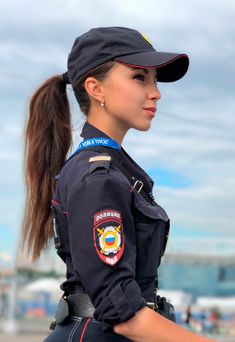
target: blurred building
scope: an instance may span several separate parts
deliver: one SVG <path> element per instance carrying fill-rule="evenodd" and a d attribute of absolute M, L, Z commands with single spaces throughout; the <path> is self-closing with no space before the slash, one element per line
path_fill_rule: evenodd
<path fill-rule="evenodd" d="M 164 256 L 162 264 L 159 270 L 159 287 L 168 290 L 179 290 L 191 293 L 193 297 L 204 296 L 217 296 L 226 297 L 235 295 L 235 244 L 234 240 L 220 239 L 218 240 L 214 239 L 209 242 L 201 239 L 198 239 L 191 241 L 191 249 L 186 251 L 181 246 L 189 245 L 189 241 L 185 241 L 182 244 L 182 238 L 180 244 L 178 247 L 174 240 L 174 247 L 169 243 L 168 250 L 169 252 Z M 223 243 L 227 243 L 223 247 Z"/>
<path fill-rule="evenodd" d="M 235 260 L 227 257 L 209 257 L 191 256 L 172 254 L 166 255 L 162 264 L 159 270 L 159 287 L 164 289 L 173 290 L 182 290 L 190 293 L 194 296 L 223 296 L 223 297 L 235 295 Z"/>
<path fill-rule="evenodd" d="M 37 261 L 33 263 L 30 257 L 29 257 L 22 253 L 19 253 L 18 256 L 16 264 L 18 270 L 22 271 L 22 270 L 26 271 L 26 270 L 38 273 L 43 273 L 54 274 L 58 276 L 65 276 L 65 265 L 62 260 L 58 257 L 54 250 L 55 249 L 47 249 L 49 250 L 43 252 L 40 257 Z"/>
<path fill-rule="evenodd" d="M 159 288 L 166 290 L 183 291 L 190 294 L 195 298 L 199 296 L 218 296 L 222 297 L 235 296 L 235 240 L 229 239 L 213 239 L 209 240 L 197 239 L 172 239 L 167 246 L 167 251 L 159 270 Z M 33 264 L 30 259 L 21 254 L 17 259 L 17 267 L 23 277 L 20 282 L 22 285 L 32 280 L 45 276 L 54 276 L 58 278 L 65 277 L 65 265 L 52 249 L 43 254 L 37 263 Z"/>

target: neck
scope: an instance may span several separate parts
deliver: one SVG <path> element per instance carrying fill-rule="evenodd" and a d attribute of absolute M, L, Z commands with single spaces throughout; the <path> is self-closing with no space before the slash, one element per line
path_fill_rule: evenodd
<path fill-rule="evenodd" d="M 126 133 L 128 129 L 124 127 L 123 128 L 119 121 L 119 123 L 112 118 L 105 117 L 101 118 L 98 114 L 94 115 L 90 114 L 87 121 L 92 125 L 98 129 L 103 132 L 109 137 L 115 141 L 121 146 Z"/>

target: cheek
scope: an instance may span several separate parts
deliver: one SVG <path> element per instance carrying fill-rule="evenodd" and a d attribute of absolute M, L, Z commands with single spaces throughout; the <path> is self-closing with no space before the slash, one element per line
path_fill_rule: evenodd
<path fill-rule="evenodd" d="M 131 88 L 127 81 L 122 83 L 115 87 L 113 94 L 115 94 L 115 102 L 120 106 L 126 106 L 126 105 L 130 106 L 130 105 L 135 107 L 136 105 L 138 106 L 141 102 L 141 95 L 139 91 L 132 86 Z"/>

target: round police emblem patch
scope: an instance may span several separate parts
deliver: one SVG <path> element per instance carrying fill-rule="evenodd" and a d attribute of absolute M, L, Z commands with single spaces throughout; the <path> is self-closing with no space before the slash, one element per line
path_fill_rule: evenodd
<path fill-rule="evenodd" d="M 114 266 L 120 259 L 123 254 L 124 248 L 124 237 L 121 216 L 120 212 L 113 210 L 105 210 L 98 212 L 94 215 L 93 234 L 94 242 L 97 253 L 100 258 L 104 263 Z"/>

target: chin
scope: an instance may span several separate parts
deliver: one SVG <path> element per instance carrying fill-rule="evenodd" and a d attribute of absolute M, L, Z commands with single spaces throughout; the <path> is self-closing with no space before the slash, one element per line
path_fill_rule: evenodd
<path fill-rule="evenodd" d="M 151 123 L 149 122 L 144 125 L 142 124 L 143 125 L 138 125 L 137 127 L 137 124 L 134 128 L 137 130 L 142 131 L 148 131 L 150 129 L 151 125 Z"/>

